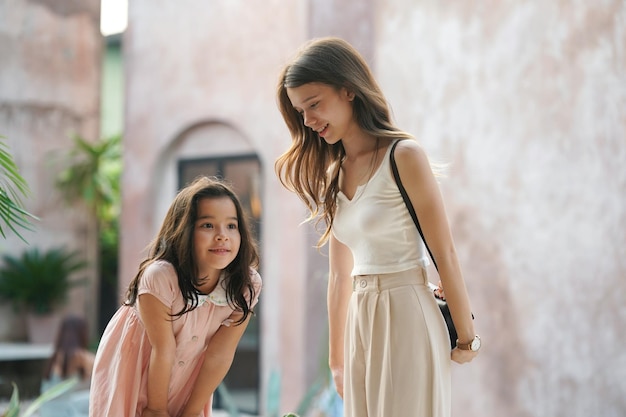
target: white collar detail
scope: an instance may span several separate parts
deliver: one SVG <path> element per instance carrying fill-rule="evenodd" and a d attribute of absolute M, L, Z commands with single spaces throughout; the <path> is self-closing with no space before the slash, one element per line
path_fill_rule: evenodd
<path fill-rule="evenodd" d="M 221 273 L 216 286 L 211 293 L 207 294 L 198 294 L 198 307 L 209 301 L 218 306 L 227 306 L 229 305 L 226 294 L 225 285 L 225 274 Z"/>

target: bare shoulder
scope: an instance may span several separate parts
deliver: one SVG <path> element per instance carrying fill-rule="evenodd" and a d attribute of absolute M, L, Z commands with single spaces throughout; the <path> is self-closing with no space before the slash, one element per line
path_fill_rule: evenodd
<path fill-rule="evenodd" d="M 417 170 L 426 169 L 430 170 L 430 165 L 424 148 L 416 141 L 411 139 L 399 141 L 394 151 L 394 156 L 399 170 Z"/>

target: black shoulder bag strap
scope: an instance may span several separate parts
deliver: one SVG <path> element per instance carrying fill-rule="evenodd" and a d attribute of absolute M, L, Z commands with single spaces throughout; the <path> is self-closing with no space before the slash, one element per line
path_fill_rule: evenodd
<path fill-rule="evenodd" d="M 395 161 L 394 152 L 396 146 L 401 140 L 397 140 L 392 146 L 390 153 L 391 166 L 394 178 L 400 192 L 410 214 L 420 235 L 431 258 L 436 269 L 438 270 L 437 264 L 424 236 L 414 208 L 411 202 L 401 181 L 397 166 Z"/>
<path fill-rule="evenodd" d="M 394 156 L 394 151 L 396 146 L 400 140 L 397 140 L 392 146 L 390 153 L 390 159 L 393 176 L 407 208 L 411 216 L 429 254 L 436 269 L 438 270 L 437 264 L 424 236 L 414 208 L 401 181 Z M 452 350 L 456 347 L 457 333 L 446 301 L 434 294 L 441 312 L 447 325 Z M 472 320 L 474 316 L 472 312 Z"/>

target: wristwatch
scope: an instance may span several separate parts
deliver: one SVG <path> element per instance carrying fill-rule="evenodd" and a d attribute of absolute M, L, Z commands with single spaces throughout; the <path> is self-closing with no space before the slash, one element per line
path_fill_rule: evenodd
<path fill-rule="evenodd" d="M 460 343 L 458 339 L 457 338 L 456 344 L 457 348 L 461 349 L 462 350 L 467 350 L 475 352 L 479 350 L 481 346 L 481 341 L 480 336 L 476 335 L 473 340 L 467 343 Z"/>

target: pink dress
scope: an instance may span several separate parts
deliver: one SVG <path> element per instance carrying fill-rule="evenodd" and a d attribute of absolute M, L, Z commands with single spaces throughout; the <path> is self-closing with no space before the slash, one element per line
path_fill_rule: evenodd
<path fill-rule="evenodd" d="M 135 306 L 123 306 L 117 311 L 108 324 L 101 339 L 98 349 L 91 384 L 89 417 L 138 417 L 147 404 L 147 373 L 151 351 L 151 345 L 137 311 L 139 300 Z M 234 311 L 228 304 L 221 277 L 216 289 L 210 294 L 200 298 L 199 307 L 174 320 L 172 324 L 177 346 L 171 374 L 169 389 L 168 411 L 171 417 L 178 417 L 192 390 L 203 360 L 203 354 L 207 345 L 221 325 L 231 325 Z M 183 298 L 179 288 L 176 273 L 171 264 L 165 261 L 157 261 L 147 268 L 140 281 L 138 294 L 150 294 L 156 297 L 175 312 L 180 311 L 183 305 Z M 255 297 L 250 304 L 252 308 L 256 305 L 261 287 L 261 279 L 256 271 L 251 270 L 251 276 L 256 292 Z M 209 398 L 201 417 L 211 417 L 212 398 Z"/>

